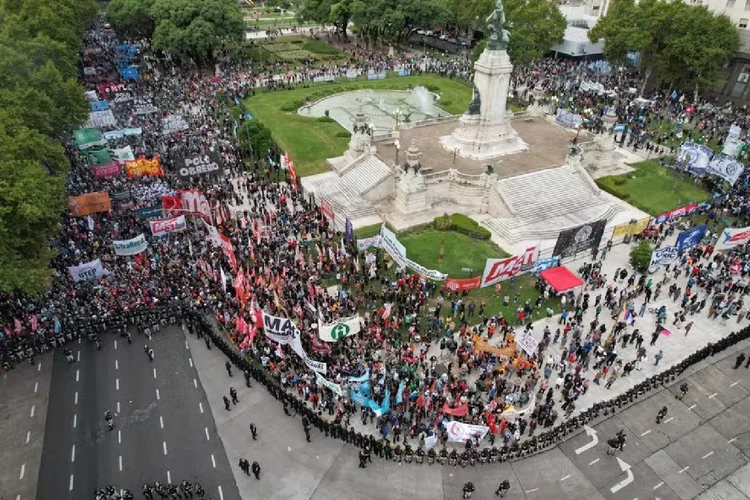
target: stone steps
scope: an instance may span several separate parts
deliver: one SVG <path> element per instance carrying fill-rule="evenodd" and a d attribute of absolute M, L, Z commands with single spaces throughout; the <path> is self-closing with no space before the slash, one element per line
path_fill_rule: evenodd
<path fill-rule="evenodd" d="M 360 196 L 379 184 L 385 179 L 392 174 L 391 170 L 374 155 L 369 155 L 360 159 L 351 166 L 347 168 L 343 175 L 339 178 L 339 184 L 342 190 Z"/>

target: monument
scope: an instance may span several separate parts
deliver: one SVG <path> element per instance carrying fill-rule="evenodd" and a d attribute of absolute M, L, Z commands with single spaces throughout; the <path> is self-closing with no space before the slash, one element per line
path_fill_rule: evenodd
<path fill-rule="evenodd" d="M 440 138 L 441 144 L 447 149 L 463 157 L 478 160 L 483 160 L 520 152 L 528 149 L 527 144 L 521 139 L 513 128 L 507 110 L 507 100 L 511 76 L 513 68 L 507 52 L 509 33 L 504 27 L 505 19 L 502 0 L 498 0 L 495 9 L 486 21 L 490 32 L 487 45 L 474 66 L 474 77 L 473 94 L 468 111 L 461 116 L 458 127 L 451 134 Z"/>

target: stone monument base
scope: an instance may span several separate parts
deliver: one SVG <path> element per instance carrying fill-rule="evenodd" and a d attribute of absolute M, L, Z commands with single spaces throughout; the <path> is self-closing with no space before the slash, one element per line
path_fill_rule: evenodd
<path fill-rule="evenodd" d="M 482 161 L 497 157 L 521 152 L 527 150 L 528 146 L 518 135 L 511 125 L 510 120 L 506 119 L 498 123 L 489 123 L 481 119 L 479 115 L 463 115 L 459 121 L 459 125 L 451 135 L 440 137 L 440 141 L 444 148 L 452 152 L 456 151 L 461 157 Z"/>

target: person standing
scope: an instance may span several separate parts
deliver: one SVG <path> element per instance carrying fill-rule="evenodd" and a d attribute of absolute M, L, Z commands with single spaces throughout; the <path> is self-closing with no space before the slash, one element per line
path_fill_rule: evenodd
<path fill-rule="evenodd" d="M 366 468 L 366 458 L 364 450 L 360 450 L 359 453 L 359 468 Z"/>
<path fill-rule="evenodd" d="M 742 364 L 745 359 L 745 357 L 744 353 L 740 353 L 737 357 L 733 369 L 738 369 Z"/>
<path fill-rule="evenodd" d="M 231 410 L 229 398 L 225 395 L 223 397 L 223 401 L 225 406 L 225 410 L 228 411 L 230 411 Z"/>
<path fill-rule="evenodd" d="M 495 492 L 496 496 L 500 496 L 500 498 L 503 498 L 511 486 L 508 480 L 504 480 L 498 487 L 496 491 Z"/>
<path fill-rule="evenodd" d="M 684 328 L 685 328 L 685 336 L 687 336 L 692 328 L 693 327 L 693 323 L 692 321 L 688 323 L 687 323 Z"/>
<path fill-rule="evenodd" d="M 233 404 L 237 404 L 238 403 L 238 399 L 237 392 L 233 387 L 230 387 L 229 391 L 231 399 Z"/>
<path fill-rule="evenodd" d="M 228 361 L 225 362 L 225 367 L 229 376 L 232 377 L 231 365 L 232 364 Z"/>
<path fill-rule="evenodd" d="M 257 429 L 254 423 L 251 422 L 249 425 L 249 428 L 252 435 L 253 440 L 256 441 L 257 439 Z"/>
<path fill-rule="evenodd" d="M 310 431 L 310 425 L 308 420 L 307 417 L 303 417 L 302 422 L 303 427 L 306 437 L 307 442 L 311 442 Z"/>
<path fill-rule="evenodd" d="M 252 471 L 256 478 L 256 480 L 260 480 L 260 474 L 261 470 L 260 466 L 256 460 L 252 464 Z"/>
<path fill-rule="evenodd" d="M 659 351 L 655 356 L 655 361 L 654 366 L 657 366 L 663 357 L 663 352 L 664 351 L 660 350 Z"/>
<path fill-rule="evenodd" d="M 240 458 L 239 461 L 239 465 L 242 471 L 248 476 L 250 472 L 249 467 L 249 462 L 244 458 Z"/>

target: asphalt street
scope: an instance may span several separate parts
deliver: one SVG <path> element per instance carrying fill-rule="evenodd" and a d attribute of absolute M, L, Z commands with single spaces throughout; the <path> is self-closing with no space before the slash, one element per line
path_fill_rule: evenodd
<path fill-rule="evenodd" d="M 104 347 L 100 352 L 87 340 L 70 346 L 77 361 L 69 365 L 61 350 L 46 359 L 53 364 L 42 459 L 36 498 L 40 500 L 68 498 L 78 500 L 93 498 L 94 490 L 108 485 L 129 488 L 140 498 L 142 484 L 146 482 L 179 483 L 184 479 L 202 484 L 209 498 L 233 500 L 240 497 L 207 403 L 205 392 L 197 377 L 189 348 L 179 327 L 169 327 L 154 335 L 151 341 L 133 331 L 133 345 L 111 333 L 103 334 Z M 107 409 L 115 415 L 115 430 L 109 431 L 103 417 Z M 151 363 L 143 351 L 145 342 L 155 351 L 155 359 Z"/>
<path fill-rule="evenodd" d="M 650 392 L 647 397 L 609 417 L 593 422 L 591 429 L 571 436 L 556 448 L 519 461 L 466 468 L 393 463 L 377 458 L 363 470 L 358 468 L 357 449 L 312 430 L 312 443 L 306 443 L 299 417 L 285 417 L 280 404 L 258 384 L 246 389 L 237 375 L 229 379 L 224 368 L 225 357 L 218 349 L 206 350 L 202 342 L 191 335 L 186 335 L 193 351 L 194 362 L 209 397 L 210 407 L 231 463 L 242 498 L 338 500 L 363 499 L 460 499 L 462 486 L 471 480 L 477 488 L 471 500 L 496 499 L 494 491 L 504 478 L 512 484 L 505 500 L 690 500 L 750 500 L 750 369 L 732 369 L 738 351 L 750 353 L 749 341 L 691 369 L 684 378 L 664 389 Z M 239 457 L 260 461 L 263 472 L 259 481 L 245 475 L 234 464 Z M 622 429 L 628 434 L 627 447 L 615 456 L 608 455 L 606 441 Z M 240 402 L 227 413 L 220 399 L 231 383 L 238 389 Z M 689 384 L 689 392 L 682 401 L 675 399 L 680 383 Z M 668 406 L 668 415 L 660 425 L 654 421 L 661 406 Z M 253 441 L 247 428 L 251 421 L 258 427 L 258 441 Z"/>

